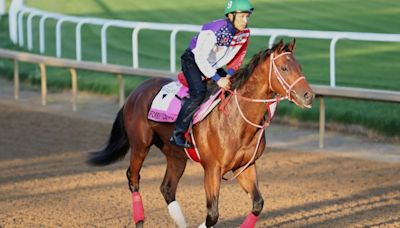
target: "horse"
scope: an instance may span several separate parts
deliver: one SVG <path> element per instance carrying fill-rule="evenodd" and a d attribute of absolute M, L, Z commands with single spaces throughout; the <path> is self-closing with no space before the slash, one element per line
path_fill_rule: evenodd
<path fill-rule="evenodd" d="M 225 92 L 227 98 L 211 111 L 206 118 L 192 127 L 192 131 L 201 158 L 200 163 L 204 170 L 204 187 L 206 195 L 207 216 L 204 223 L 198 227 L 211 227 L 217 223 L 219 215 L 218 204 L 220 186 L 225 174 L 232 171 L 243 190 L 251 196 L 253 208 L 242 224 L 242 227 L 254 227 L 263 207 L 264 201 L 259 190 L 256 169 L 256 160 L 263 154 L 266 144 L 263 131 L 270 123 L 265 119 L 269 108 L 263 103 L 287 99 L 301 108 L 310 108 L 314 97 L 314 93 L 305 79 L 300 65 L 294 57 L 295 39 L 285 44 L 282 40 L 269 49 L 263 50 L 253 56 L 249 62 L 232 76 L 231 90 Z M 131 150 L 130 165 L 127 171 L 128 183 L 133 196 L 133 217 L 136 227 L 142 227 L 144 223 L 144 214 L 141 195 L 139 191 L 140 181 L 140 171 L 151 146 L 156 145 L 166 157 L 167 166 L 160 190 L 167 204 L 170 215 L 178 227 L 187 227 L 186 222 L 178 202 L 175 197 L 178 183 L 185 170 L 188 158 L 183 149 L 168 143 L 174 127 L 174 123 L 160 123 L 149 120 L 147 115 L 153 99 L 162 86 L 172 81 L 172 79 L 158 78 L 153 78 L 144 82 L 131 92 L 124 105 L 119 111 L 113 124 L 108 141 L 104 149 L 89 154 L 87 162 L 92 165 L 107 165 L 122 159 Z M 222 105 L 226 112 L 219 111 Z"/>

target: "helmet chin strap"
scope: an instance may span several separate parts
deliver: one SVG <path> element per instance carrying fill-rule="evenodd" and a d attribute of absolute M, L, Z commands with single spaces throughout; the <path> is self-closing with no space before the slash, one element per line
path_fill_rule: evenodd
<path fill-rule="evenodd" d="M 233 18 L 231 21 L 231 22 L 233 25 L 236 30 L 238 28 L 235 27 L 236 13 L 237 12 L 232 12 Z"/>
<path fill-rule="evenodd" d="M 231 12 L 232 16 L 233 14 L 233 18 L 234 19 L 230 20 L 236 30 L 240 30 L 237 28 L 236 28 L 235 24 L 236 16 L 238 12 Z M 251 12 L 247 12 L 250 13 L 251 15 Z"/>

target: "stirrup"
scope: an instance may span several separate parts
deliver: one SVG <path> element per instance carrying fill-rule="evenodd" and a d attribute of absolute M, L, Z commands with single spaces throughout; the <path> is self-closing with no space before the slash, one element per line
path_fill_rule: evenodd
<path fill-rule="evenodd" d="M 174 134 L 170 139 L 170 143 L 173 145 L 184 148 L 192 148 L 193 146 L 189 141 L 185 139 L 180 136 Z"/>

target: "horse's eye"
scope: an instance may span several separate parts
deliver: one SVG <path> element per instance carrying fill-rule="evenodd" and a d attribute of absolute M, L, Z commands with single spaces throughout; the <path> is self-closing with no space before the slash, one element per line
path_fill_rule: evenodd
<path fill-rule="evenodd" d="M 281 69 L 283 71 L 288 71 L 288 68 L 286 66 L 282 66 Z"/>

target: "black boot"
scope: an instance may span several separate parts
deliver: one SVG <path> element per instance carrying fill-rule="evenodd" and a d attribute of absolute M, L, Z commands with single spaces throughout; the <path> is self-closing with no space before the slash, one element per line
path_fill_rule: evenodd
<path fill-rule="evenodd" d="M 170 143 L 176 146 L 186 148 L 192 148 L 193 146 L 188 140 L 187 141 L 184 135 L 185 132 L 180 131 L 178 130 L 174 130 L 171 138 L 170 139 Z"/>
<path fill-rule="evenodd" d="M 186 139 L 184 135 L 187 130 L 189 127 L 192 120 L 192 118 L 197 108 L 198 108 L 199 102 L 188 99 L 189 100 L 185 100 L 181 110 L 178 116 L 174 130 L 171 138 L 170 139 L 170 143 L 177 146 L 185 148 L 189 148 L 193 147 L 192 143 L 191 143 Z"/>

